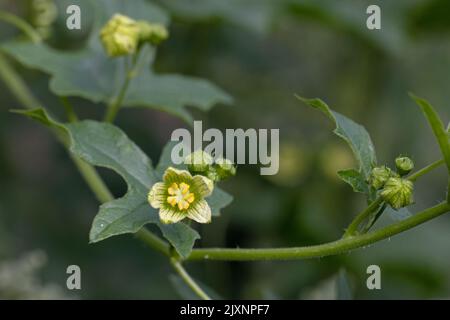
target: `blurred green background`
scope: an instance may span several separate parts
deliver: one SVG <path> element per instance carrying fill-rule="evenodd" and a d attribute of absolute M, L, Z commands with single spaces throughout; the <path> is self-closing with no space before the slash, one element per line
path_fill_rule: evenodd
<path fill-rule="evenodd" d="M 387 1 L 343 0 L 339 1 L 273 0 L 156 0 L 172 17 L 171 38 L 159 48 L 155 67 L 158 72 L 171 72 L 197 76 L 210 80 L 235 97 L 233 106 L 218 106 L 208 113 L 193 111 L 196 119 L 203 120 L 208 127 L 227 128 L 280 128 L 280 173 L 271 177 L 260 176 L 258 166 L 240 166 L 236 177 L 222 186 L 235 197 L 234 201 L 213 224 L 199 227 L 202 237 L 196 246 L 245 247 L 266 247 L 310 245 L 337 239 L 352 218 L 364 205 L 364 198 L 338 179 L 336 171 L 354 165 L 350 149 L 331 133 L 332 126 L 323 115 L 302 105 L 294 96 L 320 97 L 336 110 L 364 125 L 370 133 L 377 149 L 379 162 L 391 164 L 398 154 L 411 155 L 419 168 L 437 159 L 440 155 L 431 131 L 407 93 L 411 91 L 429 100 L 447 121 L 450 115 L 450 2 L 446 0 L 405 0 Z M 112 238 L 94 245 L 88 245 L 88 232 L 98 204 L 63 150 L 46 129 L 8 111 L 22 106 L 0 81 L 0 299 L 16 298 L 143 299 L 187 298 L 186 290 L 181 288 L 165 258 L 153 252 L 129 235 Z M 444 216 L 394 238 L 342 256 L 295 262 L 196 262 L 185 265 L 195 277 L 222 297 L 231 298 L 293 299 L 302 298 L 337 298 L 336 287 L 345 272 L 351 295 L 354 299 L 450 298 L 450 216 Z M 144 109 L 128 109 L 121 112 L 118 124 L 155 162 L 173 130 L 185 124 L 167 114 Z M 65 1 L 55 1 L 58 13 L 53 24 L 42 29 L 54 47 L 69 50 L 81 47 L 88 31 L 69 33 L 65 27 Z M 443 167 L 417 183 L 415 212 L 443 200 L 447 180 Z M 10 61 L 40 100 L 56 114 L 62 113 L 61 102 L 48 91 L 48 76 Z M 36 24 L 33 0 L 0 0 L 0 10 L 16 14 Z M 82 271 L 82 291 L 68 291 L 65 286 L 67 265 L 78 264 Z M 366 27 L 366 7 L 376 3 L 382 7 L 382 30 L 369 31 Z M 81 99 L 71 98 L 82 118 L 100 118 L 104 108 Z M 366 287 L 366 268 L 371 264 L 380 265 L 382 272 L 382 290 L 369 291 Z M 125 185 L 119 177 L 103 169 L 102 174 L 117 197 L 125 193 Z M 0 42 L 19 36 L 18 31 L 0 21 Z M 385 215 L 378 225 L 391 223 L 395 217 Z"/>

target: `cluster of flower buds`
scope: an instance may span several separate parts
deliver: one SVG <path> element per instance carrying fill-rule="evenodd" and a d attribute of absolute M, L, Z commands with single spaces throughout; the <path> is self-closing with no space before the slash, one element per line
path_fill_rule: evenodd
<path fill-rule="evenodd" d="M 116 14 L 107 22 L 100 32 L 100 39 L 109 57 L 116 57 L 134 54 L 142 43 L 148 43 L 155 45 L 168 38 L 168 31 L 164 25 L 151 23 L 144 21 L 136 21 L 126 16 L 120 14 Z"/>
<path fill-rule="evenodd" d="M 219 181 L 224 180 L 235 175 L 236 173 L 236 168 L 232 162 L 228 159 L 223 158 L 219 158 L 214 161 L 211 155 L 207 153 L 202 150 L 198 150 L 188 155 L 185 159 L 185 163 L 192 174 L 197 174 L 205 176 L 215 182 Z"/>
<path fill-rule="evenodd" d="M 377 190 L 381 190 L 380 194 L 384 201 L 396 210 L 409 205 L 413 203 L 413 189 L 414 187 L 412 182 L 403 177 L 408 174 L 414 169 L 414 163 L 409 157 L 400 156 L 395 159 L 396 171 L 392 170 L 386 166 L 382 166 L 373 168 L 369 180 L 370 186 Z"/>

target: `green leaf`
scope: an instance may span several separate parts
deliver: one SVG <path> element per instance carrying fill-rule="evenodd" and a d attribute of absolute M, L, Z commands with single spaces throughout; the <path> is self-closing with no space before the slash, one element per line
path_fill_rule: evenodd
<path fill-rule="evenodd" d="M 206 200 L 211 208 L 212 214 L 214 216 L 220 216 L 220 210 L 226 207 L 232 202 L 233 198 L 231 195 L 221 189 L 216 185 L 212 193 Z M 187 168 L 184 164 L 178 165 L 173 164 L 171 157 L 171 152 L 173 148 L 178 142 L 170 142 L 165 145 L 161 154 L 160 159 L 155 171 L 157 177 L 161 180 L 164 173 L 166 169 L 170 166 L 174 167 L 178 169 L 182 169 L 187 170 Z"/>
<path fill-rule="evenodd" d="M 369 193 L 368 186 L 368 185 L 365 179 L 361 173 L 354 169 L 346 169 L 348 170 L 344 170 L 338 171 L 338 175 L 341 179 L 352 187 L 354 192 L 357 192 L 367 194 Z"/>
<path fill-rule="evenodd" d="M 65 135 L 66 137 L 68 133 L 66 128 L 61 124 L 53 119 L 44 108 L 36 108 L 34 109 L 27 110 L 17 109 L 11 110 L 12 113 L 23 115 L 29 118 L 39 122 L 47 127 L 52 129 L 56 129 L 59 133 Z"/>
<path fill-rule="evenodd" d="M 108 104 L 116 97 L 125 78 L 126 71 L 124 67 L 126 58 L 111 59 L 107 57 L 100 43 L 98 29 L 115 13 L 123 13 L 135 19 L 140 19 L 167 24 L 169 19 L 162 10 L 146 1 L 142 0 L 129 1 L 121 0 L 98 0 L 93 3 L 84 1 L 80 3 L 82 12 L 95 11 L 95 22 L 87 47 L 79 51 L 74 51 L 65 52 L 54 49 L 45 44 L 35 44 L 27 42 L 11 42 L 1 45 L 2 49 L 13 58 L 28 67 L 42 71 L 50 75 L 50 90 L 60 96 L 78 96 L 92 101 Z M 140 55 L 136 75 L 132 80 L 123 102 L 123 107 L 143 107 L 161 110 L 177 116 L 187 121 L 191 121 L 191 117 L 186 110 L 186 106 L 192 106 L 202 110 L 208 110 L 218 103 L 231 104 L 231 97 L 220 89 L 205 80 L 179 75 L 158 75 L 148 67 L 154 62 L 155 48 L 148 46 L 144 46 Z"/>
<path fill-rule="evenodd" d="M 449 172 L 450 174 L 450 139 L 447 130 L 444 125 L 439 116 L 435 110 L 430 103 L 423 99 L 418 97 L 413 94 L 410 94 L 411 98 L 418 104 L 428 121 L 437 140 L 440 148 L 445 160 Z"/>
<path fill-rule="evenodd" d="M 94 243 L 105 239 L 109 237 L 126 233 L 135 233 L 147 223 L 157 224 L 164 236 L 174 247 L 183 258 L 189 255 L 195 240 L 199 238 L 198 233 L 183 223 L 179 223 L 172 225 L 166 225 L 159 222 L 158 212 L 147 203 L 147 192 L 157 180 L 149 158 L 118 128 L 110 124 L 87 120 L 66 125 L 71 137 L 71 150 L 74 154 L 92 165 L 109 168 L 121 175 L 128 185 L 128 191 L 124 197 L 102 204 L 98 213 L 93 222 L 90 234 L 90 242 Z"/>
<path fill-rule="evenodd" d="M 233 201 L 233 197 L 229 194 L 223 190 L 216 186 L 214 189 L 213 193 L 207 198 L 206 199 L 208 203 L 210 206 L 212 213 L 213 216 L 220 216 L 221 210 L 227 206 Z"/>
<path fill-rule="evenodd" d="M 367 180 L 373 167 L 376 163 L 376 159 L 375 148 L 369 135 L 365 128 L 344 116 L 330 109 L 326 103 L 319 99 L 307 99 L 297 96 L 297 98 L 312 107 L 318 109 L 324 113 L 329 119 L 333 121 L 336 127 L 334 133 L 346 141 L 352 150 L 358 162 L 359 166 L 358 172 L 361 173 L 365 180 Z"/>

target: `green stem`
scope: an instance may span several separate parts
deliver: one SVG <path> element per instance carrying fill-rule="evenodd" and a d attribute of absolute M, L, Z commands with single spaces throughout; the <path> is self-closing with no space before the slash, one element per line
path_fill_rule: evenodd
<path fill-rule="evenodd" d="M 29 37 L 34 43 L 38 43 L 42 41 L 42 39 L 40 35 L 35 31 L 33 27 L 24 20 L 17 16 L 3 11 L 0 11 L 0 20 L 1 20 L 14 26 L 19 29 Z"/>
<path fill-rule="evenodd" d="M 29 109 L 38 108 L 40 105 L 39 101 L 36 99 L 27 87 L 23 80 L 19 77 L 13 68 L 9 64 L 5 56 L 0 52 L 0 76 L 3 80 L 4 83 L 22 105 Z"/>
<path fill-rule="evenodd" d="M 354 235 L 356 232 L 360 224 L 365 220 L 383 203 L 383 198 L 379 197 L 375 200 L 359 214 L 358 214 L 348 227 L 343 237 L 346 238 Z"/>
<path fill-rule="evenodd" d="M 75 156 L 70 156 L 82 176 L 100 203 L 105 203 L 113 200 L 114 198 L 110 191 L 94 167 L 83 160 Z"/>
<path fill-rule="evenodd" d="M 411 174 L 408 178 L 411 182 L 415 182 L 417 179 L 435 169 L 439 167 L 444 164 L 445 164 L 445 160 L 443 159 L 436 161 L 420 170 L 419 170 L 413 174 Z"/>
<path fill-rule="evenodd" d="M 372 232 L 342 239 L 332 242 L 324 244 L 304 247 L 282 248 L 260 249 L 223 249 L 219 248 L 203 249 L 194 249 L 190 255 L 186 260 L 215 260 L 238 261 L 273 260 L 289 260 L 313 258 L 339 254 L 375 243 L 405 231 L 450 211 L 450 204 L 444 202 L 436 206 L 427 209 L 409 218 Z"/>
<path fill-rule="evenodd" d="M 150 247 L 166 256 L 170 257 L 171 255 L 170 245 L 165 241 L 155 235 L 151 232 L 145 228 L 143 228 L 134 235 Z"/>
<path fill-rule="evenodd" d="M 74 109 L 67 97 L 60 97 L 61 102 L 66 112 L 66 115 L 69 122 L 76 122 L 78 121 L 78 117 L 74 110 Z"/>
<path fill-rule="evenodd" d="M 104 121 L 107 122 L 112 123 L 116 117 L 119 111 L 127 90 L 128 89 L 131 78 L 127 76 L 121 89 L 119 94 L 115 100 L 108 106 L 107 112 L 104 118 Z"/>
<path fill-rule="evenodd" d="M 136 70 L 135 70 L 137 63 L 140 51 L 137 51 L 133 56 L 131 66 L 126 68 L 126 77 L 118 95 L 112 102 L 108 107 L 107 111 L 105 115 L 104 120 L 106 122 L 112 123 L 116 117 L 120 109 L 131 81 L 136 75 Z"/>
<path fill-rule="evenodd" d="M 197 294 L 201 299 L 206 300 L 211 300 L 211 299 L 198 285 L 189 275 L 178 260 L 174 258 L 170 259 L 171 264 L 175 270 L 189 287 L 191 288 L 193 292 Z"/>

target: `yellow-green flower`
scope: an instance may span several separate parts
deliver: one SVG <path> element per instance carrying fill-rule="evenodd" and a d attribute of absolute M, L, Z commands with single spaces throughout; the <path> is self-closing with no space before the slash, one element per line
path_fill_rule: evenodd
<path fill-rule="evenodd" d="M 388 179 L 384 186 L 384 188 L 381 193 L 381 197 L 393 208 L 397 210 L 401 208 L 409 205 L 413 203 L 413 184 L 411 181 L 397 177 L 393 177 Z"/>
<path fill-rule="evenodd" d="M 120 14 L 116 14 L 110 19 L 102 29 L 100 33 L 100 37 L 103 45 L 107 53 L 110 57 L 115 57 L 133 54 L 136 52 L 139 42 L 139 36 L 140 34 L 139 27 L 136 21 L 126 16 Z"/>
<path fill-rule="evenodd" d="M 148 201 L 153 208 L 159 209 L 159 215 L 162 222 L 167 224 L 179 222 L 185 218 L 191 219 L 200 223 L 209 223 L 211 220 L 211 210 L 208 204 L 204 198 L 209 196 L 212 193 L 214 185 L 212 181 L 206 177 L 199 175 L 192 176 L 187 170 L 180 170 L 170 167 L 164 172 L 163 181 L 153 185 L 148 195 Z"/>

